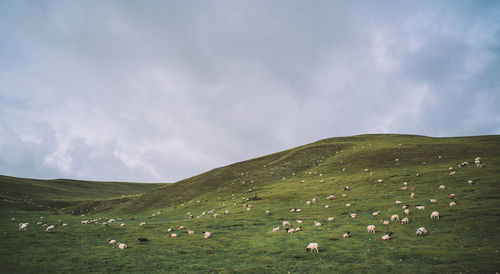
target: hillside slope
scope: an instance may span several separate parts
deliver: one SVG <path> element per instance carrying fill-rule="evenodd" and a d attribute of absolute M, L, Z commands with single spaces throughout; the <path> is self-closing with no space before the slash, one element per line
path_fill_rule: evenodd
<path fill-rule="evenodd" d="M 42 210 L 50 208 L 59 208 L 87 201 L 101 200 L 128 195 L 135 195 L 150 191 L 162 185 L 161 184 L 128 183 L 120 182 L 103 182 L 72 180 L 65 179 L 47 180 L 41 180 L 4 176 L 0 175 L 0 207 L 34 210 Z"/>

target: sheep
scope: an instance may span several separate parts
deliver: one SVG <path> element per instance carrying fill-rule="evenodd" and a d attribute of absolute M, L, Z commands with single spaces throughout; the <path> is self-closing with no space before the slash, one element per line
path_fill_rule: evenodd
<path fill-rule="evenodd" d="M 377 182 L 379 183 L 383 183 L 383 180 L 382 179 L 378 179 Z"/>
<path fill-rule="evenodd" d="M 116 220 L 115 219 L 111 219 L 107 222 L 112 223 L 116 222 Z"/>
<path fill-rule="evenodd" d="M 300 212 L 303 211 L 299 208 L 297 208 L 295 212 Z"/>
<path fill-rule="evenodd" d="M 124 223 L 120 223 L 120 227 L 124 227 L 126 225 Z"/>
<path fill-rule="evenodd" d="M 334 200 L 335 198 L 335 196 L 333 194 L 328 196 L 325 198 L 328 200 Z"/>
<path fill-rule="evenodd" d="M 395 161 L 396 163 L 400 161 L 400 159 L 396 158 Z"/>
<path fill-rule="evenodd" d="M 456 172 L 457 171 L 453 171 L 449 173 L 451 174 L 449 175 L 454 175 Z"/>
<path fill-rule="evenodd" d="M 409 222 L 409 218 L 406 217 L 401 220 L 401 224 L 408 224 Z"/>
<path fill-rule="evenodd" d="M 212 233 L 210 232 L 202 232 L 204 236 L 205 239 L 211 238 L 212 237 Z"/>
<path fill-rule="evenodd" d="M 103 222 L 101 225 L 103 228 L 108 227 L 108 223 L 107 222 Z"/>
<path fill-rule="evenodd" d="M 425 206 L 416 206 L 416 209 L 421 210 L 425 209 Z"/>
<path fill-rule="evenodd" d="M 311 203 L 316 203 L 317 201 L 316 197 L 315 199 L 314 197 L 311 201 L 313 202 Z"/>
<path fill-rule="evenodd" d="M 389 233 L 381 237 L 383 238 L 380 239 L 385 240 L 389 240 L 393 238 L 391 236 L 394 234 L 391 232 L 387 232 Z"/>
<path fill-rule="evenodd" d="M 421 228 L 417 228 L 416 232 L 416 236 L 420 236 L 427 235 L 428 233 L 426 229 L 424 228 L 426 227 L 419 227 Z"/>
<path fill-rule="evenodd" d="M 451 172 L 455 170 L 454 169 L 453 167 L 449 167 L 448 170 L 449 171 Z"/>
<path fill-rule="evenodd" d="M 432 203 L 436 203 L 438 201 L 435 199 L 430 199 L 431 204 Z"/>
<path fill-rule="evenodd" d="M 213 215 L 214 218 L 218 218 L 219 217 L 219 213 L 218 215 L 217 213 Z"/>
<path fill-rule="evenodd" d="M 280 226 L 279 228 L 279 226 L 274 228 L 273 227 L 272 232 L 275 232 L 279 231 Z"/>
<path fill-rule="evenodd" d="M 336 219 L 334 217 L 330 217 L 326 220 L 330 221 L 334 221 Z"/>
<path fill-rule="evenodd" d="M 113 244 L 117 243 L 117 241 L 113 239 L 112 241 L 111 239 L 109 240 L 108 241 L 109 244 Z"/>
<path fill-rule="evenodd" d="M 319 252 L 318 246 L 319 247 L 318 243 L 309 243 L 306 249 L 306 251 L 309 249 L 311 253 L 315 250 L 318 254 Z"/>
<path fill-rule="evenodd" d="M 398 200 L 396 200 L 395 203 L 398 204 L 402 204 L 402 202 Z"/>
<path fill-rule="evenodd" d="M 51 232 L 55 232 L 55 229 L 56 225 L 51 225 L 46 228 L 46 232 L 53 233 Z"/>
<path fill-rule="evenodd" d="M 20 223 L 19 226 L 19 231 L 26 231 L 28 229 L 29 223 Z"/>
<path fill-rule="evenodd" d="M 289 211 L 291 212 L 295 212 L 295 208 L 290 208 Z"/>
<path fill-rule="evenodd" d="M 431 219 L 438 219 L 438 220 L 440 219 L 439 214 L 439 212 L 437 211 L 433 211 L 431 214 Z"/>
<path fill-rule="evenodd" d="M 355 213 L 350 213 L 349 215 L 351 219 L 355 219 L 357 216 L 357 214 Z"/>
<path fill-rule="evenodd" d="M 185 227 L 180 225 L 177 226 L 177 228 L 180 229 L 178 230 L 185 229 Z"/>
<path fill-rule="evenodd" d="M 167 236 L 173 238 L 174 238 L 178 236 L 176 233 L 172 233 Z"/>
<path fill-rule="evenodd" d="M 265 215 L 269 215 L 267 216 L 271 215 L 271 213 L 269 209 L 267 209 L 265 213 L 267 214 Z"/>
<path fill-rule="evenodd" d="M 456 195 L 454 193 L 450 193 L 449 192 L 448 197 L 451 199 L 455 198 Z"/>
<path fill-rule="evenodd" d="M 373 233 L 377 232 L 375 230 L 375 225 L 368 225 L 367 228 L 368 233 Z"/>
<path fill-rule="evenodd" d="M 372 213 L 373 216 L 377 216 L 380 212 L 381 211 L 376 211 Z"/>
<path fill-rule="evenodd" d="M 120 249 L 126 249 L 128 246 L 124 243 L 122 243 L 118 242 L 117 244 Z"/>
<path fill-rule="evenodd" d="M 439 188 L 441 190 L 445 190 L 445 185 L 440 185 Z"/>
<path fill-rule="evenodd" d="M 309 206 L 311 205 L 311 201 L 307 200 L 309 201 L 306 201 L 306 205 Z"/>
<path fill-rule="evenodd" d="M 41 221 L 39 222 L 37 222 L 36 225 L 43 225 L 43 222 Z"/>
<path fill-rule="evenodd" d="M 320 222 L 314 221 L 314 226 L 321 226 L 322 224 Z"/>
<path fill-rule="evenodd" d="M 173 228 L 169 228 L 168 227 L 167 232 L 172 232 L 173 230 Z"/>
<path fill-rule="evenodd" d="M 473 183 L 473 181 L 472 180 L 468 180 L 468 184 L 472 185 Z"/>
<path fill-rule="evenodd" d="M 285 229 L 286 226 L 291 226 L 289 222 L 288 221 L 284 221 L 283 220 L 282 225 Z"/>
<path fill-rule="evenodd" d="M 345 206 L 346 207 L 350 207 L 352 205 L 350 203 L 346 203 Z"/>
<path fill-rule="evenodd" d="M 11 222 L 14 222 L 16 219 L 17 218 L 11 218 Z"/>
<path fill-rule="evenodd" d="M 302 230 L 302 226 L 298 226 L 300 227 L 295 228 L 295 232 L 298 232 Z"/>
<path fill-rule="evenodd" d="M 449 206 L 452 207 L 457 205 L 457 202 L 455 201 L 451 202 L 450 201 Z"/>
<path fill-rule="evenodd" d="M 350 238 L 351 236 L 350 232 L 348 230 L 347 232 L 343 234 L 343 238 Z"/>
<path fill-rule="evenodd" d="M 386 220 L 381 220 L 381 223 L 384 225 L 389 225 L 390 223 L 390 221 Z"/>
<path fill-rule="evenodd" d="M 89 224 L 91 223 L 87 220 L 83 220 L 85 221 L 81 221 L 81 224 Z"/>
<path fill-rule="evenodd" d="M 346 197 L 348 196 L 344 193 L 343 195 L 342 193 L 342 197 Z"/>
<path fill-rule="evenodd" d="M 329 208 L 329 205 L 324 205 L 324 208 L 327 209 Z"/>
<path fill-rule="evenodd" d="M 303 221 L 299 219 L 300 220 L 296 220 L 296 221 L 298 224 L 302 224 L 303 222 Z"/>
<path fill-rule="evenodd" d="M 415 194 L 413 193 L 411 193 L 410 198 L 413 199 L 415 198 Z"/>
<path fill-rule="evenodd" d="M 188 216 L 189 219 L 193 219 L 194 217 L 194 215 L 190 214 Z"/>
<path fill-rule="evenodd" d="M 188 230 L 188 234 L 191 235 L 195 234 L 196 233 L 192 230 Z"/>
<path fill-rule="evenodd" d="M 139 224 L 141 227 L 146 225 L 146 222 L 140 222 L 140 224 Z"/>
<path fill-rule="evenodd" d="M 224 215 L 229 215 L 230 213 L 230 211 L 226 210 L 225 212 L 224 210 Z M 267 212 L 266 213 L 267 215 Z M 269 214 L 268 213 L 268 215 L 269 215 Z"/>
<path fill-rule="evenodd" d="M 60 225 L 64 224 L 63 223 L 63 222 L 60 218 L 58 221 L 59 226 Z"/>
<path fill-rule="evenodd" d="M 287 232 L 288 233 L 290 234 L 295 232 L 296 231 L 292 228 L 287 228 L 285 229 Z"/>
<path fill-rule="evenodd" d="M 405 215 L 409 215 L 410 214 L 410 210 L 409 209 L 405 209 L 404 212 Z"/>
<path fill-rule="evenodd" d="M 397 214 L 395 214 L 391 216 L 391 221 L 393 222 L 397 220 L 398 222 L 399 220 L 399 215 Z"/>
<path fill-rule="evenodd" d="M 344 189 L 344 191 L 349 191 L 350 189 L 350 187 L 349 186 L 345 186 Z"/>

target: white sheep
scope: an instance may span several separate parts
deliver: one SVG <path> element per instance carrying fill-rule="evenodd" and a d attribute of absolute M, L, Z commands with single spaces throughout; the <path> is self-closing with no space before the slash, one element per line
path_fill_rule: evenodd
<path fill-rule="evenodd" d="M 350 213 L 349 215 L 351 219 L 355 219 L 357 216 L 357 214 L 355 213 Z"/>
<path fill-rule="evenodd" d="M 431 214 L 431 219 L 439 219 L 440 217 L 439 216 L 439 212 L 437 211 L 433 211 Z"/>
<path fill-rule="evenodd" d="M 398 200 L 396 200 L 395 203 L 398 204 L 402 204 L 402 202 Z"/>
<path fill-rule="evenodd" d="M 167 232 L 172 232 L 173 230 L 173 228 L 169 228 L 168 227 Z"/>
<path fill-rule="evenodd" d="M 456 206 L 457 205 L 456 201 L 452 201 L 454 202 L 450 202 L 449 205 L 451 207 Z"/>
<path fill-rule="evenodd" d="M 267 214 L 265 215 L 269 215 L 267 216 L 271 215 L 271 213 L 269 209 L 267 209 L 265 213 Z"/>
<path fill-rule="evenodd" d="M 390 240 L 391 238 L 392 233 L 389 232 L 389 233 L 381 237 L 383 238 L 380 239 L 385 240 Z"/>
<path fill-rule="evenodd" d="M 316 203 L 317 201 L 316 197 L 315 199 L 314 197 L 311 201 L 313 202 L 311 203 Z"/>
<path fill-rule="evenodd" d="M 322 224 L 320 222 L 314 221 L 314 226 L 321 226 Z"/>
<path fill-rule="evenodd" d="M 52 226 L 48 226 L 46 229 L 46 233 L 47 232 L 51 233 L 56 231 L 55 230 L 56 225 L 50 225 Z"/>
<path fill-rule="evenodd" d="M 311 201 L 307 200 L 309 201 L 306 201 L 306 205 L 309 206 L 311 205 Z"/>
<path fill-rule="evenodd" d="M 372 213 L 373 216 L 377 216 L 380 212 L 381 211 L 376 211 Z"/>
<path fill-rule="evenodd" d="M 195 234 L 196 233 L 192 230 L 188 230 L 188 234 L 191 235 Z"/>
<path fill-rule="evenodd" d="M 378 179 L 377 182 L 379 183 L 383 183 L 383 180 L 382 179 Z"/>
<path fill-rule="evenodd" d="M 329 205 L 324 205 L 324 208 L 327 209 L 329 208 Z"/>
<path fill-rule="evenodd" d="M 415 195 L 414 193 L 411 193 L 410 196 L 411 199 L 414 199 Z"/>
<path fill-rule="evenodd" d="M 218 218 L 219 217 L 219 213 L 218 215 L 217 213 L 213 215 L 214 218 Z"/>
<path fill-rule="evenodd" d="M 334 221 L 336 219 L 334 217 L 330 217 L 326 220 L 330 221 Z"/>
<path fill-rule="evenodd" d="M 275 232 L 279 231 L 280 226 L 279 228 L 279 226 L 274 228 L 273 227 L 272 232 Z"/>
<path fill-rule="evenodd" d="M 436 203 L 438 201 L 435 199 L 430 199 L 431 204 L 432 203 Z"/>
<path fill-rule="evenodd" d="M 318 243 L 309 243 L 306 249 L 306 251 L 309 249 L 311 253 L 315 250 L 318 254 L 319 252 L 318 246 L 319 247 Z"/>
<path fill-rule="evenodd" d="M 202 232 L 204 236 L 205 239 L 210 238 L 212 237 L 212 233 L 210 232 Z"/>
<path fill-rule="evenodd" d="M 368 225 L 367 228 L 368 233 L 373 233 L 377 232 L 375 230 L 375 225 Z"/>
<path fill-rule="evenodd" d="M 117 244 L 120 249 L 126 249 L 128 246 L 124 243 L 122 243 L 118 242 Z"/>
<path fill-rule="evenodd" d="M 124 227 L 126 225 L 124 223 L 120 223 L 120 227 Z"/>
<path fill-rule="evenodd" d="M 473 181 L 472 180 L 468 180 L 468 184 L 472 185 L 473 183 Z"/>
<path fill-rule="evenodd" d="M 441 190 L 445 190 L 445 186 L 444 185 L 440 185 L 439 188 Z"/>
<path fill-rule="evenodd" d="M 424 228 L 426 227 L 419 227 L 421 228 L 417 228 L 416 232 L 416 236 L 428 235 L 426 234 L 428 233 L 427 230 Z"/>
<path fill-rule="evenodd" d="M 286 228 L 287 233 L 289 233 L 290 234 L 295 232 L 296 231 L 292 228 Z"/>
<path fill-rule="evenodd" d="M 107 222 L 104 222 L 100 225 L 104 228 L 105 227 L 108 227 L 108 223 Z"/>
<path fill-rule="evenodd" d="M 303 222 L 303 221 L 299 219 L 300 220 L 296 220 L 296 221 L 298 224 L 302 224 Z"/>
<path fill-rule="evenodd" d="M 345 206 L 346 207 L 350 207 L 352 205 L 350 203 L 346 203 Z"/>
<path fill-rule="evenodd" d="M 405 209 L 404 212 L 405 215 L 409 215 L 410 214 L 410 210 L 409 209 Z"/>
<path fill-rule="evenodd" d="M 401 224 L 408 224 L 409 222 L 409 218 L 406 217 L 401 220 Z"/>
<path fill-rule="evenodd" d="M 139 226 L 140 225 L 141 226 L 145 226 L 146 224 L 146 222 L 140 222 Z"/>
<path fill-rule="evenodd" d="M 350 238 L 351 236 L 350 232 L 347 232 L 343 234 L 343 238 Z"/>
<path fill-rule="evenodd" d="M 390 223 L 390 221 L 386 220 L 381 220 L 381 223 L 384 225 L 389 225 Z"/>
<path fill-rule="evenodd" d="M 29 223 L 20 223 L 19 226 L 19 231 L 26 231 L 28 229 Z"/>
<path fill-rule="evenodd" d="M 113 239 L 114 240 L 111 239 L 109 240 L 108 241 L 109 244 L 113 244 L 117 243 L 117 241 Z"/>
<path fill-rule="evenodd" d="M 282 225 L 285 229 L 286 226 L 291 226 L 289 222 L 288 221 L 284 221 L 283 220 Z"/>
<path fill-rule="evenodd" d="M 391 221 L 393 222 L 397 220 L 398 222 L 399 220 L 399 215 L 397 214 L 395 214 L 391 216 Z"/>
<path fill-rule="evenodd" d="M 178 236 L 176 233 L 172 233 L 167 236 L 173 238 L 174 238 Z"/>
<path fill-rule="evenodd" d="M 425 206 L 416 206 L 416 209 L 421 210 L 425 209 Z"/>

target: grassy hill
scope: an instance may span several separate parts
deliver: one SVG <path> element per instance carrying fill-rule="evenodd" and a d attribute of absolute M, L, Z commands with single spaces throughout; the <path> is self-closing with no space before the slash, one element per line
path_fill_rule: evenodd
<path fill-rule="evenodd" d="M 61 179 L 51 180 L 39 180 L 4 176 L 0 175 L 0 208 L 14 208 L 28 210 L 43 210 L 60 208 L 90 201 L 102 201 L 119 197 L 123 199 L 125 195 L 129 197 L 147 192 L 162 185 L 162 184 L 129 183 L 117 182 L 105 182 L 85 181 Z"/>
<path fill-rule="evenodd" d="M 441 138 L 407 135 L 361 135 L 351 137 L 331 138 L 270 155 L 219 168 L 179 182 L 156 187 L 135 198 L 100 207 L 103 201 L 77 204 L 73 210 L 88 213 L 84 216 L 48 212 L 24 211 L 4 207 L 0 213 L 0 236 L 3 243 L 0 247 L 0 262 L 8 272 L 90 271 L 105 272 L 272 272 L 405 272 L 498 272 L 500 268 L 498 246 L 500 239 L 500 136 Z M 34 225 L 42 214 L 50 224 L 62 218 L 69 226 L 57 228 L 56 233 L 45 233 L 42 227 Z M 117 217 L 125 226 L 114 223 L 106 228 L 96 225 L 81 225 L 80 220 Z M 302 231 L 288 235 L 282 227 L 277 233 L 271 230 L 287 220 L 295 227 L 302 226 Z M 397 220 L 384 227 L 380 220 L 389 220 L 393 214 L 409 218 L 410 224 L 400 224 Z M 310 241 L 319 243 L 319 254 L 306 253 L 305 248 Z M 108 238 L 128 243 L 129 249 L 123 250 L 107 243 Z M 28 231 L 18 232 L 17 222 L 28 222 L 32 225 Z M 426 236 L 416 237 L 415 230 L 423 225 L 430 233 Z M 390 231 L 395 233 L 390 241 L 382 241 L 381 237 Z M 376 225 L 377 234 L 367 233 L 366 225 Z M 439 211 L 441 219 L 432 221 L 430 217 L 432 211 Z M 476 167 L 473 160 L 479 156 L 486 167 Z M 176 228 L 178 224 L 196 232 L 192 235 Z M 214 237 L 205 240 L 200 231 L 211 231 Z M 170 226 L 178 235 L 177 239 L 167 237 Z M 409 204 L 410 215 L 404 215 L 401 205 Z M 352 238 L 341 238 L 346 231 L 351 232 Z M 137 241 L 139 236 L 150 240 L 144 243 Z M 289 208 L 300 208 L 302 212 L 291 212 Z M 470 164 L 465 167 L 458 167 L 464 160 Z M 449 207 L 450 201 L 457 201 L 457 206 Z M 349 213 L 357 213 L 355 220 L 349 217 Z M 332 194 L 336 197 L 333 201 L 325 198 Z M 453 167 L 456 172 L 451 175 L 448 167 Z M 454 193 L 457 197 L 450 199 L 448 193 Z M 141 221 L 147 221 L 146 226 L 138 226 Z M 314 221 L 320 222 L 323 226 L 314 226 Z M 307 206 L 314 197 L 318 201 Z M 376 211 L 381 211 L 377 217 L 371 214 Z M 446 190 L 440 190 L 439 185 L 445 185 Z M 406 181 L 409 189 L 402 189 Z M 272 215 L 264 214 L 268 208 Z M 425 206 L 419 211 L 415 206 Z"/>

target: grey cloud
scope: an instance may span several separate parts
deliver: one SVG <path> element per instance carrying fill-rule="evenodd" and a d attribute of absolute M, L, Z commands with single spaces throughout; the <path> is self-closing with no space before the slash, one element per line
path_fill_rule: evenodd
<path fill-rule="evenodd" d="M 171 1 L 125 2 L 121 1 L 41 2 L 3 1 L 0 5 L 0 36 L 5 37 L 0 44 L 0 173 L 19 176 L 49 178 L 60 177 L 101 180 L 175 181 L 218 166 L 270 153 L 327 137 L 367 133 L 411 133 L 438 136 L 500 134 L 499 50 L 500 46 L 500 6 L 494 2 L 401 2 L 273 1 L 199 1 L 179 2 Z"/>

